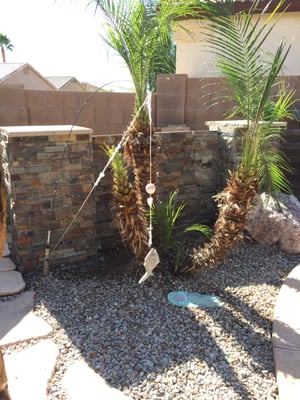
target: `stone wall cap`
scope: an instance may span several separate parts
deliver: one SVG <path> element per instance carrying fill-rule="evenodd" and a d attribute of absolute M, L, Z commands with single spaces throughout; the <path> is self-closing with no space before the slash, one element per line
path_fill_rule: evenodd
<path fill-rule="evenodd" d="M 72 130 L 72 133 L 77 135 L 84 134 L 88 134 L 92 135 L 93 131 L 92 129 L 86 127 L 67 125 L 29 125 L 25 126 L 8 126 L 0 127 L 0 133 L 7 135 L 9 137 L 25 137 L 37 136 L 64 135 L 68 135 Z"/>
<path fill-rule="evenodd" d="M 209 127 L 210 130 L 219 130 L 221 126 L 222 127 L 236 127 L 236 128 L 240 127 L 242 128 L 247 126 L 247 120 L 221 120 L 219 121 L 207 121 L 206 120 L 205 125 Z M 282 127 L 286 127 L 287 123 L 283 121 L 273 122 L 273 126 Z M 261 120 L 261 124 L 265 123 Z"/>

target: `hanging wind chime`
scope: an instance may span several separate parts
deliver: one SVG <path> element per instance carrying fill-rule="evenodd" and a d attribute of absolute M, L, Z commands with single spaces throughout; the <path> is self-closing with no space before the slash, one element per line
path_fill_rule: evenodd
<path fill-rule="evenodd" d="M 149 207 L 149 225 L 148 230 L 149 238 L 148 243 L 149 251 L 145 257 L 143 265 L 144 265 L 146 272 L 139 281 L 139 285 L 144 282 L 152 275 L 153 275 L 153 271 L 159 263 L 160 261 L 158 253 L 155 248 L 152 247 L 153 242 L 152 239 L 152 235 L 153 227 L 152 223 L 153 215 L 152 211 L 153 203 L 153 199 L 152 195 L 156 192 L 156 187 L 154 183 L 152 183 L 152 129 L 151 106 L 151 92 L 147 99 L 147 105 L 149 114 L 150 134 L 149 150 L 150 174 L 149 178 L 150 182 L 146 185 L 145 190 L 148 195 L 147 199 L 147 203 Z"/>

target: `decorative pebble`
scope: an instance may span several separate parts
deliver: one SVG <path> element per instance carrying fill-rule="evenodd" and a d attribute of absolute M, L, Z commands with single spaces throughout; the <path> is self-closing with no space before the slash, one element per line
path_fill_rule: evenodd
<path fill-rule="evenodd" d="M 201 273 L 177 276 L 164 269 L 163 265 L 157 268 L 153 277 L 143 285 L 138 284 L 143 267 L 123 266 L 121 257 L 119 268 L 99 266 L 88 270 L 82 267 L 52 271 L 46 279 L 38 275 L 32 278 L 32 287 L 36 292 L 36 315 L 41 316 L 53 327 L 52 340 L 59 346 L 60 354 L 56 371 L 49 385 L 48 400 L 67 400 L 61 384 L 62 377 L 69 365 L 82 358 L 111 385 L 135 400 L 149 399 L 192 400 L 207 399 L 222 400 L 226 399 L 237 400 L 249 399 L 272 400 L 278 399 L 277 387 L 274 372 L 271 335 L 273 311 L 282 280 L 300 260 L 299 255 L 287 255 L 275 246 L 264 246 L 254 243 L 240 244 L 220 267 Z M 178 290 L 216 295 L 222 300 L 222 307 L 204 308 L 187 308 L 175 307 L 168 302 L 167 294 Z M 6 351 L 18 351 L 17 346 Z"/>

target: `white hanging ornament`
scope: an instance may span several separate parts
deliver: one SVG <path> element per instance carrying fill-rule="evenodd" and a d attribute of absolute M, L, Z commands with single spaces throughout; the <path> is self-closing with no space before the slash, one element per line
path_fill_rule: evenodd
<path fill-rule="evenodd" d="M 140 284 L 149 278 L 149 277 L 154 274 L 152 272 L 157 265 L 158 265 L 160 261 L 157 251 L 153 248 L 152 247 L 146 256 L 143 264 L 145 268 L 146 272 L 143 276 L 139 281 L 139 285 Z"/>
<path fill-rule="evenodd" d="M 156 188 L 155 184 L 150 182 L 150 183 L 147 184 L 145 188 L 146 192 L 150 195 L 154 194 L 156 190 Z"/>
<path fill-rule="evenodd" d="M 139 285 L 140 284 L 144 282 L 152 275 L 153 275 L 153 271 L 159 263 L 160 261 L 159 256 L 156 250 L 157 249 L 151 248 L 152 244 L 152 216 L 151 211 L 153 203 L 153 200 L 152 195 L 155 193 L 156 189 L 156 185 L 151 182 L 144 187 L 146 191 L 149 196 L 147 199 L 147 203 L 150 209 L 150 225 L 148 229 L 149 233 L 149 241 L 148 246 L 149 244 L 150 249 L 144 260 L 144 265 L 146 272 L 143 276 L 139 281 Z"/>

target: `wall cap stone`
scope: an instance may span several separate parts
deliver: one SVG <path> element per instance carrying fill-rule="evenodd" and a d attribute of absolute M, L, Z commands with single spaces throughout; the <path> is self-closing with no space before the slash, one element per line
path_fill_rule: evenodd
<path fill-rule="evenodd" d="M 69 134 L 71 130 L 73 134 L 79 135 L 84 134 L 88 134 L 93 135 L 93 130 L 89 128 L 79 126 L 65 125 L 30 125 L 28 126 L 8 126 L 0 127 L 0 133 L 7 135 L 9 137 L 25 137 L 46 136 L 65 135 Z"/>
<path fill-rule="evenodd" d="M 206 120 L 205 125 L 209 127 L 209 130 L 214 131 L 222 131 L 222 129 L 227 128 L 227 129 L 246 128 L 247 126 L 247 120 L 222 120 L 220 121 L 207 121 Z M 288 123 L 284 122 L 274 122 L 273 125 L 275 127 L 286 127 Z M 262 124 L 265 122 L 263 121 L 260 123 Z"/>

